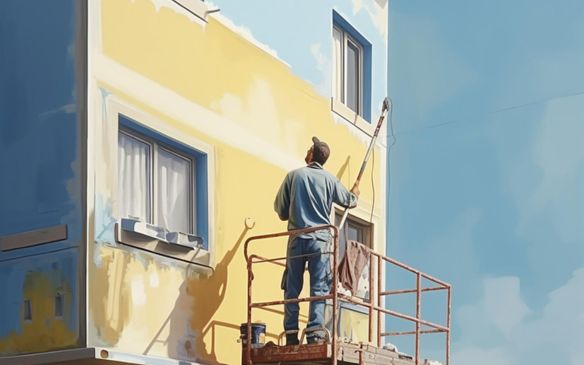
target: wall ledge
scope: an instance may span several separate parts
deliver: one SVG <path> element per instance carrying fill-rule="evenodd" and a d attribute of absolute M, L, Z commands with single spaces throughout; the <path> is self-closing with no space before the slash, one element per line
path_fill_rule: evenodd
<path fill-rule="evenodd" d="M 0 251 L 7 251 L 49 243 L 58 241 L 67 240 L 67 225 L 64 224 L 23 232 L 5 236 L 0 236 Z"/>
<path fill-rule="evenodd" d="M 83 364 L 92 365 L 111 365 L 142 364 L 155 363 L 161 365 L 203 365 L 198 363 L 180 360 L 151 356 L 126 353 L 114 349 L 106 348 L 90 347 L 88 348 L 79 348 L 32 354 L 28 354 L 0 357 L 0 365 L 57 365 L 65 362 L 76 361 L 83 361 Z"/>

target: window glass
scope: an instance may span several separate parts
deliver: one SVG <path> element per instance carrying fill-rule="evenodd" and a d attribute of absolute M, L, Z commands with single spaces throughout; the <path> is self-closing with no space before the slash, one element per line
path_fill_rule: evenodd
<path fill-rule="evenodd" d="M 151 222 L 150 180 L 151 160 L 151 146 L 147 143 L 124 133 L 119 133 L 118 144 L 119 149 L 118 158 L 118 199 L 119 213 L 121 217 L 132 218 L 136 218 L 147 222 Z"/>
<path fill-rule="evenodd" d="M 173 232 L 195 233 L 192 228 L 190 209 L 192 205 L 191 192 L 192 161 L 159 147 L 158 153 L 157 186 L 157 224 Z"/>
<path fill-rule="evenodd" d="M 372 247 L 371 241 L 372 231 L 372 225 L 353 216 L 349 215 L 343 227 L 339 232 L 339 257 L 342 258 L 345 254 L 346 245 L 348 241 L 356 241 L 361 243 L 368 247 Z M 365 299 L 369 299 L 369 263 L 367 263 L 363 269 L 360 277 L 356 278 L 357 283 L 355 296 Z M 342 216 L 339 210 L 335 215 L 335 224 L 338 225 Z"/>
<path fill-rule="evenodd" d="M 358 226 L 349 222 L 347 224 L 347 235 L 348 240 L 358 241 L 359 242 L 364 243 L 363 240 L 363 227 Z"/>
<path fill-rule="evenodd" d="M 64 301 L 63 294 L 59 293 L 57 293 L 55 297 L 55 304 L 54 302 L 55 308 L 55 317 L 63 317 L 64 307 Z"/>
<path fill-rule="evenodd" d="M 24 320 L 28 321 L 32 320 L 32 307 L 31 302 L 29 299 L 25 299 L 24 302 L 24 308 L 23 312 Z"/>
<path fill-rule="evenodd" d="M 345 103 L 349 108 L 358 113 L 359 113 L 360 87 L 360 76 L 359 53 L 360 51 L 358 47 L 351 42 L 347 42 L 347 47 L 346 78 L 347 78 L 346 85 L 346 99 Z"/>
<path fill-rule="evenodd" d="M 371 224 L 359 221 L 353 216 L 349 215 L 343 227 L 339 232 L 339 254 L 341 258 L 345 254 L 346 241 L 357 241 L 369 247 L 372 247 L 370 239 L 371 237 Z M 335 214 L 335 225 L 339 225 L 342 215 L 338 210 Z"/>

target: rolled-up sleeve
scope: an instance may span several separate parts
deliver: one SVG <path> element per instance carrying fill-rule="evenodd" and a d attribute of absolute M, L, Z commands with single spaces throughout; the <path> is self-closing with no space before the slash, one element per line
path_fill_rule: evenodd
<path fill-rule="evenodd" d="M 341 184 L 337 179 L 334 183 L 333 194 L 333 201 L 337 204 L 343 207 L 348 208 L 352 208 L 356 207 L 357 203 L 357 196 L 352 193 Z"/>
<path fill-rule="evenodd" d="M 274 209 L 278 215 L 280 219 L 284 221 L 289 219 L 290 197 L 290 174 L 288 174 L 283 181 L 277 194 L 274 203 Z"/>

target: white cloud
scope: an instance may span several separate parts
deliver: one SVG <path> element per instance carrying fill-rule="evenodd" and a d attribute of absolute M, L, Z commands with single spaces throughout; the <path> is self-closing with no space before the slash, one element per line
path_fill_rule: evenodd
<path fill-rule="evenodd" d="M 497 152 L 503 185 L 515 210 L 517 243 L 524 243 L 522 263 L 544 290 L 549 290 L 565 280 L 570 273 L 584 261 L 584 232 L 582 228 L 584 221 L 584 153 L 581 140 L 584 133 L 584 96 L 572 96 L 555 99 L 526 110 L 519 110 L 503 120 L 514 124 L 508 125 L 499 124 L 497 134 L 493 133 L 493 143 Z M 542 263 L 560 261 L 564 262 L 552 272 L 542 271 Z"/>
<path fill-rule="evenodd" d="M 352 9 L 353 15 L 358 14 L 361 10 L 365 10 L 370 17 L 372 22 L 376 28 L 382 38 L 387 42 L 388 13 L 387 4 L 388 4 L 387 0 L 366 0 L 366 4 L 361 0 L 352 0 Z"/>
<path fill-rule="evenodd" d="M 452 361 L 454 365 L 509 365 L 511 364 L 507 358 L 503 350 L 499 348 L 491 349 L 484 349 L 477 347 L 469 347 L 455 353 Z"/>
<path fill-rule="evenodd" d="M 514 328 L 522 321 L 529 312 L 528 306 L 524 303 L 520 295 L 519 278 L 515 277 L 503 277 L 494 279 L 486 279 L 484 287 L 484 293 L 485 299 L 484 303 L 484 308 L 489 320 L 491 320 L 496 328 L 506 337 L 510 337 Z"/>
<path fill-rule="evenodd" d="M 465 340 L 480 342 L 486 341 L 484 329 L 488 327 L 488 332 L 492 334 L 495 332 L 507 339 L 511 337 L 514 330 L 529 313 L 529 309 L 522 299 L 520 293 L 520 285 L 519 278 L 515 277 L 484 278 L 482 286 L 482 297 L 481 302 L 459 308 L 457 317 L 460 321 L 462 331 L 466 333 Z"/>
<path fill-rule="evenodd" d="M 315 43 L 310 46 L 310 51 L 313 57 L 316 62 L 316 66 L 317 70 L 321 72 L 321 81 L 317 84 L 314 85 L 317 91 L 322 95 L 326 97 L 330 97 L 331 90 L 332 76 L 332 65 L 329 56 L 326 56 L 321 43 Z"/>
<path fill-rule="evenodd" d="M 317 63 L 317 68 L 320 72 L 324 70 L 327 63 L 326 58 L 323 53 L 321 49 L 321 44 L 319 43 L 315 43 L 310 46 L 310 50 Z"/>
<path fill-rule="evenodd" d="M 373 23 L 378 31 L 380 35 L 384 40 L 387 44 L 388 19 L 387 1 L 373 1 L 372 5 L 365 7 Z"/>
<path fill-rule="evenodd" d="M 534 222 L 540 215 L 546 215 L 549 224 L 556 228 L 555 233 L 564 241 L 581 241 L 584 237 L 584 233 L 581 228 L 584 217 L 584 191 L 580 180 L 584 177 L 584 150 L 582 146 L 582 135 L 584 131 L 584 107 L 581 96 L 574 96 L 549 102 L 532 144 L 532 159 L 542 175 L 533 193 L 529 198 L 522 213 L 519 229 L 525 234 L 529 235 Z"/>
<path fill-rule="evenodd" d="M 361 9 L 363 6 L 363 0 L 352 0 L 352 6 L 353 4 L 352 11 L 354 15 L 358 13 Z"/>
<path fill-rule="evenodd" d="M 575 271 L 570 279 L 562 286 L 550 292 L 548 296 L 548 301 L 542 310 L 532 313 L 521 298 L 519 291 L 519 279 L 511 277 L 485 279 L 483 287 L 483 296 L 476 304 L 461 308 L 457 317 L 461 324 L 457 342 L 453 344 L 453 365 L 477 364 L 482 365 L 530 364 L 537 365 L 551 364 L 582 365 L 584 357 L 584 335 L 583 329 L 584 305 L 584 268 Z"/>

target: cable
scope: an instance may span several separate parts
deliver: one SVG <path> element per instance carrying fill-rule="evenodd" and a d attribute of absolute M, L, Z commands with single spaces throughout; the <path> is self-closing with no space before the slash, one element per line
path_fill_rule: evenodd
<path fill-rule="evenodd" d="M 391 149 L 397 141 L 394 131 L 393 121 L 392 117 L 394 106 L 392 99 L 388 97 L 390 104 L 388 119 L 389 117 L 389 130 L 391 138 L 391 142 L 387 148 L 388 159 L 387 164 L 387 177 L 388 175 L 387 183 L 388 191 L 387 189 L 388 213 L 389 211 L 390 182 L 390 160 L 391 156 L 389 153 Z M 372 164 L 371 173 L 372 195 L 372 204 L 370 218 L 370 223 L 373 223 L 374 208 L 375 206 L 376 194 L 374 182 L 375 151 L 373 148 L 372 153 Z"/>
<path fill-rule="evenodd" d="M 550 97 L 521 104 L 518 104 L 497 109 L 490 111 L 475 114 L 474 117 L 482 116 L 491 115 L 514 110 L 536 105 L 549 102 L 550 101 L 570 97 L 584 95 L 584 91 L 580 91 L 576 92 L 570 93 Z M 414 133 L 428 129 L 432 129 L 439 128 L 445 126 L 454 124 L 458 124 L 469 120 L 470 118 L 465 119 L 458 119 L 431 124 L 420 128 L 409 130 L 403 131 L 398 134 L 405 134 Z M 395 134 L 394 137 L 394 142 L 395 140 Z"/>
<path fill-rule="evenodd" d="M 394 103 L 390 97 L 388 97 L 390 104 L 391 107 L 389 111 L 389 120 L 390 134 L 392 138 L 392 141 L 388 147 L 388 153 L 393 146 L 394 146 L 397 141 L 396 136 L 394 132 L 393 121 L 392 116 L 394 107 Z"/>
<path fill-rule="evenodd" d="M 371 176 L 372 196 L 372 204 L 370 218 L 370 223 L 373 224 L 373 219 L 375 203 L 376 194 L 375 189 L 374 173 L 375 163 L 375 147 L 372 151 L 372 157 L 371 172 Z"/>
<path fill-rule="evenodd" d="M 396 136 L 394 132 L 393 119 L 392 117 L 394 108 L 395 106 L 391 98 L 389 98 L 391 107 L 389 111 L 389 129 L 392 140 L 387 149 L 387 205 L 386 220 L 385 224 L 389 222 L 390 203 L 391 191 L 391 151 L 392 147 L 396 144 L 397 140 Z M 389 224 L 386 224 L 386 231 L 388 231 Z"/>

